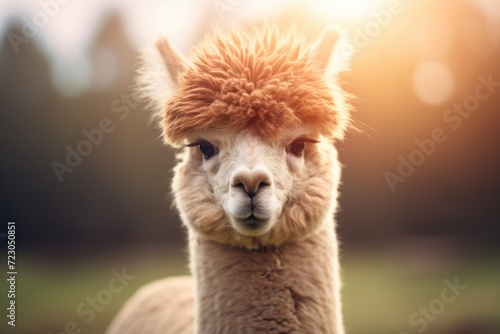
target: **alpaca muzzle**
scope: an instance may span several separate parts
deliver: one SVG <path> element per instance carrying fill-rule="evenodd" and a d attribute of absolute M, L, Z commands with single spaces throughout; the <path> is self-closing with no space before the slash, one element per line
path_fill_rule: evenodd
<path fill-rule="evenodd" d="M 230 204 L 229 208 L 230 214 L 233 220 L 233 225 L 241 234 L 256 236 L 266 233 L 270 227 L 270 223 L 274 211 L 272 205 L 274 197 L 272 176 L 266 168 L 260 165 L 258 165 L 251 169 L 242 166 L 238 167 L 231 177 L 230 182 Z"/>

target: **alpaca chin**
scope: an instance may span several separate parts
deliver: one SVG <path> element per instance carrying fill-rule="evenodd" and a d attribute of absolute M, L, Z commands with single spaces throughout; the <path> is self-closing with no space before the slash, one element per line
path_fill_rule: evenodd
<path fill-rule="evenodd" d="M 259 218 L 253 215 L 246 218 L 240 219 L 231 219 L 231 224 L 237 232 L 244 236 L 253 237 L 259 237 L 264 235 L 272 229 L 275 224 L 275 218 Z"/>
<path fill-rule="evenodd" d="M 259 237 L 267 233 L 271 228 L 268 220 L 262 220 L 254 218 L 246 218 L 248 219 L 239 220 L 233 223 L 232 224 L 236 231 L 241 234 L 245 236 L 252 237 Z"/>

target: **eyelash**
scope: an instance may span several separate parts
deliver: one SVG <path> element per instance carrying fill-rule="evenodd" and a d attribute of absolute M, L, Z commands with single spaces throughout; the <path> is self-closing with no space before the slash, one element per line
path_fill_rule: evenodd
<path fill-rule="evenodd" d="M 186 145 L 187 147 L 191 147 L 198 146 L 198 149 L 205 159 L 209 159 L 215 155 L 218 154 L 218 150 L 214 145 L 207 141 L 205 140 L 199 139 L 194 142 Z"/>
<path fill-rule="evenodd" d="M 306 147 L 306 143 L 318 143 L 318 141 L 310 138 L 304 137 L 299 137 L 294 140 L 286 147 L 285 151 L 298 157 L 301 157 Z"/>
<path fill-rule="evenodd" d="M 306 143 L 318 143 L 319 141 L 310 138 L 304 137 L 299 137 L 292 141 L 285 149 L 286 152 L 294 155 L 298 157 L 301 157 L 306 147 Z M 198 146 L 199 151 L 202 153 L 205 159 L 209 159 L 218 153 L 218 149 L 214 145 L 207 141 L 202 139 L 199 139 L 194 142 L 186 145 L 188 147 L 193 147 Z"/>

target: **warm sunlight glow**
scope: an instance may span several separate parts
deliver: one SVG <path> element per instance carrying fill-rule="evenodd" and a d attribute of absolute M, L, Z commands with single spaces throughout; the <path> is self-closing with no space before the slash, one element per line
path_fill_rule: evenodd
<path fill-rule="evenodd" d="M 453 44 L 453 31 L 449 23 L 442 19 L 434 17 L 435 18 L 428 18 L 419 22 L 413 33 L 413 46 L 416 52 L 423 57 L 439 57 L 446 56 L 449 52 Z"/>
<path fill-rule="evenodd" d="M 435 105 L 442 104 L 450 97 L 453 92 L 455 84 L 455 81 L 451 72 L 446 64 L 436 61 L 425 61 L 418 65 L 413 74 L 413 88 L 418 98 L 425 103 Z"/>
<path fill-rule="evenodd" d="M 389 1 L 385 0 L 317 0 L 312 2 L 313 6 L 317 7 L 320 12 L 337 17 L 343 21 L 357 22 L 367 20 L 375 10 L 385 5 Z"/>
<path fill-rule="evenodd" d="M 471 0 L 472 3 L 480 10 L 490 19 L 493 21 L 499 20 L 500 18 L 500 2 L 497 0 Z"/>
<path fill-rule="evenodd" d="M 372 9 L 374 9 L 374 5 L 376 5 L 376 1 L 358 0 L 338 0 L 336 6 L 339 11 L 344 15 L 354 20 L 363 19 L 367 17 Z"/>

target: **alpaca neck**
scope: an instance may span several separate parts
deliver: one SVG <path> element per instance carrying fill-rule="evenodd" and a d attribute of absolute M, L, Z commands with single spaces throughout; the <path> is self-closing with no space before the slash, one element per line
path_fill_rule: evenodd
<path fill-rule="evenodd" d="M 310 333 L 343 334 L 341 314 L 337 240 L 332 229 L 325 229 L 306 239 L 276 247 L 251 250 L 224 245 L 210 240 L 195 237 L 191 237 L 191 246 L 192 268 L 196 283 L 196 333 L 294 333 Z"/>

